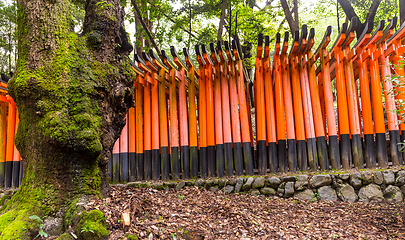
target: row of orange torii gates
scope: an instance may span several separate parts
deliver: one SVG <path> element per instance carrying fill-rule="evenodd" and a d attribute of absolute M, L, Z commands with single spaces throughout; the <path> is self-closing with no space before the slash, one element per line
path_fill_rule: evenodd
<path fill-rule="evenodd" d="M 114 181 L 127 181 L 148 179 L 159 180 L 248 174 L 259 174 L 316 170 L 383 167 L 391 165 L 404 165 L 400 143 L 405 137 L 405 125 L 399 120 L 395 98 L 405 100 L 405 92 L 399 88 L 393 90 L 392 75 L 405 76 L 404 68 L 401 63 L 405 48 L 403 44 L 405 29 L 403 24 L 396 32 L 397 18 L 393 19 L 386 27 L 382 20 L 373 32 L 373 22 L 368 23 L 358 41 L 354 43 L 356 26 L 361 23 L 354 17 L 349 26 L 344 23 L 333 46 L 327 50 L 330 41 L 331 27 L 327 28 L 322 41 L 314 50 L 314 29 L 307 30 L 307 25 L 293 34 L 293 44 L 289 47 L 289 32 L 285 33 L 283 42 L 279 33 L 276 37 L 274 55 L 270 58 L 270 37 L 259 35 L 253 84 L 254 94 L 250 94 L 248 84 L 250 80 L 242 64 L 238 41 L 196 46 L 195 50 L 198 66 L 194 65 L 186 49 L 183 49 L 184 61 L 171 46 L 172 62 L 163 50 L 160 57 L 151 51 L 135 57 L 133 67 L 137 74 L 135 85 L 135 107 L 129 110 L 126 126 L 119 141 L 115 145 L 109 166 L 109 177 Z M 332 89 L 332 80 L 336 78 L 337 106 L 336 111 Z M 254 95 L 254 114 L 250 108 L 250 97 Z M 385 114 L 388 123 L 389 141 L 386 135 Z"/>
<path fill-rule="evenodd" d="M 344 23 L 333 46 L 327 50 L 330 41 L 331 27 L 327 28 L 322 41 L 315 51 L 314 44 L 315 31 L 312 27 L 308 33 L 306 24 L 302 26 L 301 33 L 295 31 L 291 47 L 289 44 L 289 32 L 285 33 L 283 42 L 280 33 L 276 35 L 274 55 L 270 58 L 270 40 L 268 36 L 259 35 L 253 83 L 254 93 L 250 92 L 248 85 L 251 81 L 242 63 L 239 41 L 197 46 L 195 50 L 198 66 L 194 65 L 186 49 L 183 49 L 184 60 L 171 46 L 172 61 L 164 50 L 159 56 L 152 51 L 135 56 L 132 66 L 137 75 L 134 85 L 134 107 L 130 108 L 126 119 L 127 123 L 115 145 L 108 166 L 108 176 L 112 182 L 123 182 L 148 179 L 158 180 L 233 175 L 247 175 L 298 171 L 382 167 L 405 164 L 399 143 L 405 141 L 405 123 L 400 122 L 396 109 L 402 109 L 397 100 L 405 99 L 405 90 L 392 84 L 393 76 L 405 76 L 402 57 L 405 52 L 405 23 L 395 32 L 397 19 L 393 18 L 387 26 L 382 20 L 372 33 L 373 25 L 370 21 L 356 43 L 352 43 L 355 37 L 354 31 L 359 23 L 358 18 L 353 18 L 349 26 Z M 6 83 L 0 82 L 0 126 L 0 186 L 17 187 L 22 177 L 21 157 L 14 145 L 14 136 L 18 123 L 18 114 L 13 100 L 6 92 Z M 336 79 L 337 106 L 336 110 L 332 90 L 332 79 Z M 253 95 L 255 111 L 250 110 Z M 386 135 L 386 129 L 389 133 L 389 141 Z"/>

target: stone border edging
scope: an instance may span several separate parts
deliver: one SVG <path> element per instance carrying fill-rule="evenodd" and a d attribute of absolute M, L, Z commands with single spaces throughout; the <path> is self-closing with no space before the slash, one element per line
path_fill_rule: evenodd
<path fill-rule="evenodd" d="M 403 201 L 403 197 L 405 193 L 405 170 L 377 170 L 373 171 L 365 171 L 350 173 L 333 174 L 305 175 L 274 177 L 248 177 L 213 179 L 205 179 L 164 182 L 130 182 L 126 184 L 118 184 L 115 186 L 129 186 L 141 188 L 147 187 L 151 187 L 158 190 L 163 190 L 168 188 L 172 188 L 178 191 L 186 186 L 193 186 L 202 187 L 212 191 L 216 191 L 221 190 L 228 194 L 236 192 L 246 192 L 252 195 L 259 196 L 257 195 L 276 196 L 286 198 L 292 197 L 300 199 L 313 200 L 311 201 L 324 200 L 349 202 L 362 201 Z"/>

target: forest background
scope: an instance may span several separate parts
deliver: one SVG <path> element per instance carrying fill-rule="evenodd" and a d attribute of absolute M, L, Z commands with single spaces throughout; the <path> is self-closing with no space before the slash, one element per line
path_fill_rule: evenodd
<path fill-rule="evenodd" d="M 405 10 L 405 0 L 229 0 L 225 1 L 219 0 L 121 0 L 121 5 L 126 6 L 126 30 L 135 49 L 133 53 L 140 53 L 151 48 L 167 50 L 173 45 L 178 49 L 187 47 L 193 57 L 194 46 L 198 44 L 207 44 L 221 40 L 227 40 L 236 36 L 239 38 L 244 56 L 244 64 L 249 69 L 253 68 L 258 33 L 270 36 L 273 41 L 277 32 L 283 33 L 287 31 L 293 32 L 305 24 L 310 28 L 315 28 L 315 47 L 321 41 L 327 26 L 332 25 L 332 34 L 331 39 L 335 39 L 339 32 L 341 24 L 350 20 L 355 13 L 363 24 L 368 20 L 373 19 L 376 27 L 381 19 L 388 22 L 395 16 L 400 17 L 400 8 Z M 8 74 L 15 71 L 17 58 L 17 47 L 18 41 L 16 31 L 17 27 L 16 0 L 0 0 L 0 72 Z M 85 13 L 81 5 L 86 0 L 77 0 L 74 11 L 74 17 L 76 25 L 75 31 L 80 33 Z M 142 20 L 150 33 L 150 38 L 142 25 Z M 271 50 L 275 47 L 272 43 Z"/>

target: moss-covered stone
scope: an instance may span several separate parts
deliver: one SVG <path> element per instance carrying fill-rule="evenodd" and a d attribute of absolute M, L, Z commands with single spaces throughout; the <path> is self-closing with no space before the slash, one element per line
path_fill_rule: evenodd
<path fill-rule="evenodd" d="M 92 210 L 88 212 L 87 211 L 83 211 L 80 215 L 81 220 L 77 226 L 75 231 L 80 238 L 83 239 L 88 239 L 99 240 L 108 238 L 109 232 L 107 229 L 107 225 L 106 223 L 104 214 L 101 211 L 97 210 Z"/>
<path fill-rule="evenodd" d="M 127 234 L 124 236 L 126 237 L 121 240 L 127 239 L 125 240 L 138 240 L 140 239 L 136 236 L 138 235 L 132 234 Z"/>
<path fill-rule="evenodd" d="M 32 232 L 33 232 L 35 227 L 39 224 L 34 221 L 29 219 L 29 214 L 27 209 L 20 211 L 18 209 L 14 209 L 4 213 L 0 217 L 0 239 L 31 239 Z"/>
<path fill-rule="evenodd" d="M 57 240 L 75 240 L 69 233 L 65 233 L 63 234 L 56 239 Z"/>
<path fill-rule="evenodd" d="M 76 204 L 78 203 L 77 201 L 73 201 L 67 209 L 65 213 L 64 222 L 63 224 L 65 229 L 68 229 L 69 226 L 77 226 L 81 219 L 80 217 L 80 213 L 85 210 L 83 206 L 80 204 Z"/>

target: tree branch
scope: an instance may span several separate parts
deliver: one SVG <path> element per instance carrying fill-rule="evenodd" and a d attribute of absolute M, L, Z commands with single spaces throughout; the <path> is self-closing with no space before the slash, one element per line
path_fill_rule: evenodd
<path fill-rule="evenodd" d="M 402 24 L 405 20 L 405 0 L 399 0 L 399 4 L 400 18 L 400 25 L 402 25 Z"/>
<path fill-rule="evenodd" d="M 179 28 L 188 33 L 188 34 L 196 39 L 198 39 L 198 37 L 188 30 L 180 26 L 179 27 Z M 170 17 L 170 16 L 165 13 L 162 14 L 169 20 L 175 24 L 177 24 L 177 22 Z M 149 2 L 150 5 L 151 3 L 152 7 L 156 7 L 156 5 L 153 5 L 155 4 Z"/>
<path fill-rule="evenodd" d="M 188 30 L 180 26 L 179 27 L 179 28 L 186 32 L 191 36 L 196 39 L 198 39 L 198 37 Z M 169 20 L 175 24 L 176 24 L 176 20 L 175 22 L 171 17 L 164 13 L 163 15 Z"/>
<path fill-rule="evenodd" d="M 370 21 L 368 20 L 373 20 L 376 14 L 376 12 L 380 4 L 381 0 L 374 0 L 370 7 L 368 12 L 367 15 L 365 23 L 366 22 Z"/>
<path fill-rule="evenodd" d="M 150 40 L 158 55 L 161 56 L 161 52 L 155 41 L 150 32 L 143 19 L 140 11 L 135 0 L 131 0 L 131 2 L 135 9 L 137 14 L 138 14 L 139 19 L 142 25 Z"/>
<path fill-rule="evenodd" d="M 352 19 L 354 17 L 358 17 L 353 8 L 351 4 L 348 0 L 338 0 L 339 5 L 340 4 L 348 19 Z"/>
<path fill-rule="evenodd" d="M 373 0 L 373 1 L 369 9 L 365 22 L 361 23 L 356 29 L 356 35 L 357 39 L 360 37 L 364 29 L 364 28 L 368 21 L 374 20 L 376 13 L 377 10 L 380 4 L 381 0 Z M 342 7 L 346 15 L 347 19 L 351 20 L 354 17 L 358 17 L 353 8 L 351 4 L 348 0 L 338 0 L 338 2 Z"/>
<path fill-rule="evenodd" d="M 297 29 L 298 31 L 298 26 L 295 25 L 295 23 L 296 23 L 294 19 L 287 3 L 286 0 L 280 0 L 281 4 L 285 14 L 286 19 L 289 25 L 291 32 L 293 32 L 294 33 Z"/>
<path fill-rule="evenodd" d="M 297 29 L 299 28 L 299 24 L 298 9 L 298 4 L 297 0 L 294 0 L 293 8 L 292 10 L 294 14 L 294 24 L 297 28 Z"/>
<path fill-rule="evenodd" d="M 222 41 L 222 35 L 224 23 L 226 13 L 227 5 L 227 0 L 222 0 L 221 16 L 220 17 L 219 26 L 218 30 L 217 41 Z"/>

